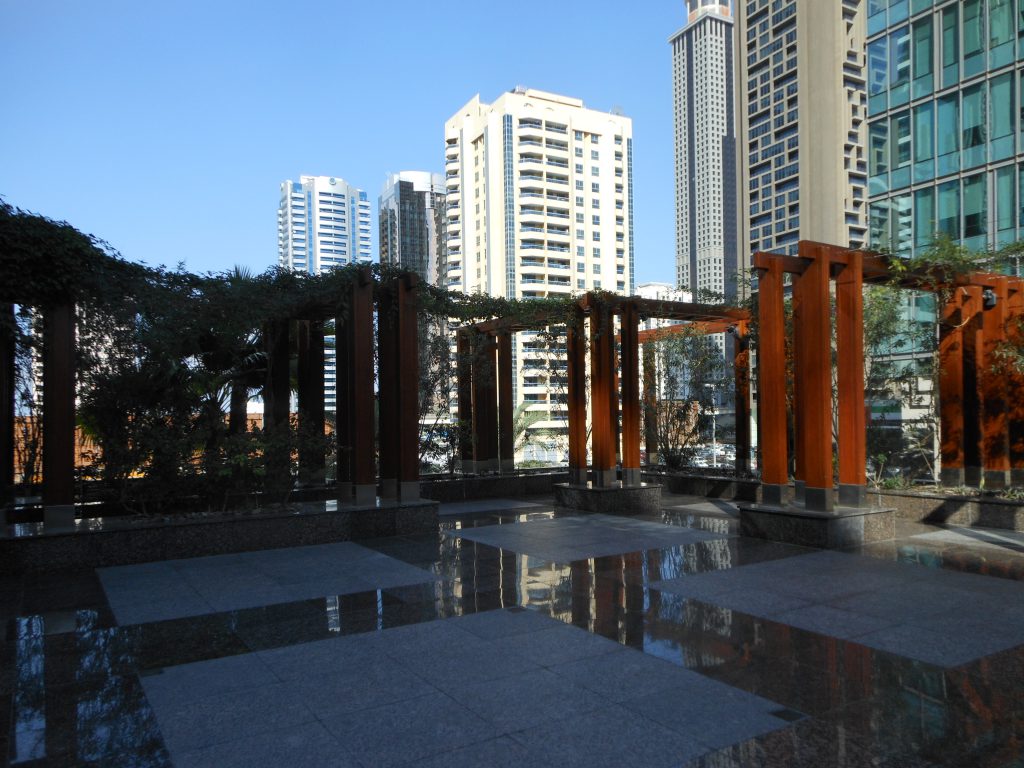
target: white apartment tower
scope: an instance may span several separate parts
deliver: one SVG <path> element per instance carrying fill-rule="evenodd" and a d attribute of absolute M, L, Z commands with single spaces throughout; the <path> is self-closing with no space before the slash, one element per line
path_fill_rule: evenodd
<path fill-rule="evenodd" d="M 366 193 L 336 177 L 302 175 L 299 182 L 288 180 L 281 183 L 278 213 L 278 251 L 280 268 L 318 274 L 334 267 L 347 265 L 356 262 L 367 263 L 371 260 L 370 205 Z M 325 353 L 325 406 L 328 411 L 336 410 L 336 355 L 332 338 L 328 338 Z"/>
<path fill-rule="evenodd" d="M 624 115 L 587 109 L 579 99 L 519 87 L 486 105 L 476 95 L 445 123 L 445 157 L 447 204 L 447 284 L 451 289 L 517 299 L 567 295 L 597 289 L 631 295 L 634 279 L 632 173 L 632 121 Z M 549 410 L 549 420 L 538 423 L 537 427 L 564 427 L 565 406 L 550 401 L 547 383 L 523 373 L 528 370 L 529 334 L 519 333 L 513 351 L 517 371 L 515 402 L 529 401 L 531 410 Z"/>
<path fill-rule="evenodd" d="M 720 295 L 730 302 L 735 300 L 741 271 L 746 264 L 737 247 L 736 135 L 733 94 L 734 26 L 731 0 L 687 0 L 688 23 L 668 39 L 672 49 L 675 139 L 676 203 L 676 283 L 679 289 L 698 293 L 704 291 Z"/>
<path fill-rule="evenodd" d="M 736 33 L 738 54 L 735 80 L 739 115 L 738 184 L 740 191 L 741 246 L 751 252 L 761 250 L 794 254 L 800 238 L 858 247 L 865 245 L 867 217 L 867 168 L 863 142 L 866 119 L 865 62 L 866 0 L 737 0 Z"/>

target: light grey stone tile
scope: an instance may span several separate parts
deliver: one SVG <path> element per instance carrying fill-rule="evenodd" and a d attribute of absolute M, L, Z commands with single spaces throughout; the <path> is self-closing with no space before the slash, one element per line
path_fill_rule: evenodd
<path fill-rule="evenodd" d="M 338 672 L 349 670 L 354 671 L 380 657 L 380 653 L 369 646 L 363 635 L 345 636 L 260 651 L 256 655 L 279 680 L 292 680 L 318 676 L 325 671 Z"/>
<path fill-rule="evenodd" d="M 206 599 L 191 591 L 179 595 L 165 597 L 161 599 L 148 599 L 141 602 L 123 603 L 114 599 L 109 600 L 112 609 L 119 625 L 124 626 L 213 613 L 217 611 Z"/>
<path fill-rule="evenodd" d="M 500 729 L 488 723 L 444 694 L 437 693 L 406 701 L 354 712 L 321 712 L 319 718 L 329 731 L 364 765 L 386 768 L 405 764 L 415 760 L 449 752 L 460 747 L 493 739 L 500 735 Z"/>
<path fill-rule="evenodd" d="M 559 676 L 594 692 L 607 702 L 618 702 L 643 695 L 649 692 L 677 688 L 697 688 L 705 679 L 696 673 L 682 668 L 655 656 L 619 646 L 618 651 L 553 666 L 549 669 Z"/>
<path fill-rule="evenodd" d="M 142 682 L 147 697 L 153 706 L 162 710 L 182 708 L 193 702 L 208 697 L 278 683 L 278 678 L 258 654 L 242 654 L 165 668 L 158 673 L 144 675 Z"/>
<path fill-rule="evenodd" d="M 1013 646 L 1005 637 L 983 632 L 955 636 L 907 624 L 887 628 L 857 638 L 856 642 L 903 657 L 913 659 L 945 668 L 957 667 Z"/>
<path fill-rule="evenodd" d="M 313 765 L 319 768 L 361 768 L 360 764 L 346 752 L 340 743 L 317 721 L 278 730 L 256 734 L 210 746 L 202 749 L 172 755 L 176 768 L 308 768 Z"/>
<path fill-rule="evenodd" d="M 852 639 L 875 632 L 895 623 L 891 620 L 853 612 L 825 605 L 812 605 L 774 614 L 769 617 L 774 621 L 790 626 L 841 639 Z"/>
<path fill-rule="evenodd" d="M 503 609 L 471 614 L 452 620 L 453 625 L 484 640 L 493 640 L 538 631 L 555 628 L 564 624 L 535 610 L 513 609 Z"/>
<path fill-rule="evenodd" d="M 386 658 L 366 661 L 357 668 L 347 666 L 325 665 L 318 670 L 310 669 L 310 674 L 294 677 L 288 681 L 288 689 L 297 695 L 309 709 L 317 713 L 330 711 L 336 713 L 351 712 L 404 701 L 436 693 L 436 689 L 405 666 Z"/>
<path fill-rule="evenodd" d="M 200 699 L 175 708 L 154 706 L 154 711 L 166 744 L 172 754 L 195 750 L 225 741 L 235 740 L 312 721 L 315 717 L 297 694 L 290 692 L 282 682 L 269 685 L 230 692 Z"/>
<path fill-rule="evenodd" d="M 593 634 L 569 624 L 554 628 L 494 641 L 493 646 L 498 655 L 515 655 L 540 666 L 549 666 L 614 652 L 621 650 L 622 646 L 614 641 Z"/>
<path fill-rule="evenodd" d="M 461 680 L 450 681 L 443 690 L 455 700 L 484 719 L 509 733 L 606 706 L 608 702 L 594 692 L 548 670 L 536 669 L 525 673 L 490 681 L 468 683 Z"/>
<path fill-rule="evenodd" d="M 720 749 L 772 731 L 787 727 L 790 723 L 769 713 L 781 708 L 773 702 L 707 679 L 706 682 L 689 687 L 682 686 L 644 695 L 624 702 L 623 706 L 653 721 L 696 740 L 714 749 Z"/>
<path fill-rule="evenodd" d="M 498 738 L 440 754 L 415 762 L 416 768 L 545 768 L 550 765 L 534 755 L 523 746 L 509 737 L 503 736 Z"/>
<path fill-rule="evenodd" d="M 632 711 L 615 704 L 601 709 L 560 720 L 512 734 L 513 738 L 528 749 L 546 765 L 568 768 L 622 768 L 629 766 L 648 768 L 666 767 L 683 764 L 707 752 L 707 748 L 692 737 L 686 736 L 647 719 Z"/>

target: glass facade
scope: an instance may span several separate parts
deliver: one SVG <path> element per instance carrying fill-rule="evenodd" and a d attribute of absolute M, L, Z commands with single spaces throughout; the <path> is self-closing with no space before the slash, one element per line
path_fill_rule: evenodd
<path fill-rule="evenodd" d="M 944 233 L 976 250 L 995 249 L 1024 237 L 1024 206 L 1020 205 L 1024 182 L 1024 113 L 1020 110 L 1024 84 L 1024 0 L 870 0 L 868 7 L 868 120 L 867 143 L 870 208 L 870 245 L 906 255 L 928 247 L 937 233 Z"/>

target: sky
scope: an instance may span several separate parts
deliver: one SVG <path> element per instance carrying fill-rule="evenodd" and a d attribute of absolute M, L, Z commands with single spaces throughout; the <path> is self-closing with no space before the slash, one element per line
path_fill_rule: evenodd
<path fill-rule="evenodd" d="M 685 0 L 645 0 L 641 3 L 541 1 L 532 3 L 317 0 L 173 0 L 0 0 L 0 71 L 5 72 L 0 111 L 0 196 L 11 205 L 69 223 L 110 243 L 128 260 L 217 273 L 241 264 L 258 273 L 276 264 L 276 217 L 280 182 L 303 174 L 337 176 L 367 191 L 374 208 L 387 174 L 404 170 L 444 171 L 444 122 L 477 93 L 487 103 L 518 84 L 583 99 L 588 108 L 604 111 L 619 108 L 633 120 L 636 281 L 674 281 L 674 174 L 670 35 L 685 23 Z"/>

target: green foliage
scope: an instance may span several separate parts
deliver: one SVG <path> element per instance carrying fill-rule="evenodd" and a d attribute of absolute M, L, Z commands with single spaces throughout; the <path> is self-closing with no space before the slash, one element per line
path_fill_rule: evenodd
<path fill-rule="evenodd" d="M 658 395 L 657 405 L 646 404 L 648 415 L 653 416 L 656 426 L 658 452 L 668 469 L 678 469 L 688 464 L 694 457 L 698 444 L 709 441 L 716 393 L 724 388 L 725 365 L 721 353 L 712 339 L 701 332 L 688 326 L 683 326 L 682 332 L 674 333 L 652 343 L 656 376 L 655 384 Z"/>

